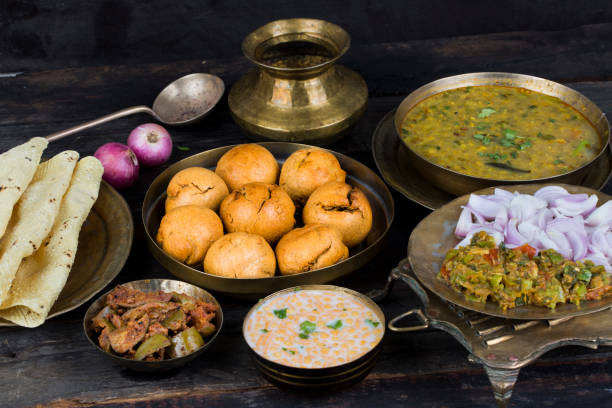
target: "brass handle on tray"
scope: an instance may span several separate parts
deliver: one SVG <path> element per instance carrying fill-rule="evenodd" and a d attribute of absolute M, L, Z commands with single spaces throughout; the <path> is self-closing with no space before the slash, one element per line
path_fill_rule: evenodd
<path fill-rule="evenodd" d="M 410 332 L 423 330 L 429 328 L 429 320 L 424 314 L 421 309 L 413 309 L 397 316 L 390 321 L 387 326 L 391 331 L 398 332 Z M 406 317 L 410 316 L 412 315 L 416 315 L 422 324 L 415 326 L 396 326 L 396 323 Z"/>

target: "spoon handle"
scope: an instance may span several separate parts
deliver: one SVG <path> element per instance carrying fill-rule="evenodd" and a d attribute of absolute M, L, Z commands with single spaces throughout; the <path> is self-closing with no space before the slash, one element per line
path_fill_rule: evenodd
<path fill-rule="evenodd" d="M 126 108 L 101 117 L 58 132 L 53 133 L 45 137 L 50 142 L 60 139 L 64 137 L 81 131 L 119 118 L 138 113 L 148 113 L 157 119 L 157 116 L 152 109 L 143 105 Z"/>

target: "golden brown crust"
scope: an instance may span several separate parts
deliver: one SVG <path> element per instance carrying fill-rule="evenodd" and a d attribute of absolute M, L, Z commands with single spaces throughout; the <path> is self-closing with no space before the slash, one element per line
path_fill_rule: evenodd
<path fill-rule="evenodd" d="M 274 243 L 283 235 L 292 229 L 295 223 L 295 207 L 291 199 L 283 189 L 276 185 L 256 182 L 247 184 L 229 194 L 222 202 L 220 208 L 220 216 L 228 232 L 236 232 L 240 231 L 263 236 L 270 243 Z"/>
<path fill-rule="evenodd" d="M 295 202 L 301 205 L 305 203 L 312 192 L 318 187 L 330 181 L 344 182 L 346 173 L 341 167 L 338 161 L 334 155 L 324 150 L 316 148 L 308 148 L 299 150 L 290 155 L 283 165 L 280 174 L 279 184 L 289 195 Z"/>
<path fill-rule="evenodd" d="M 228 189 L 224 181 L 216 174 L 212 171 L 201 167 L 190 167 L 180 171 L 173 176 L 167 188 L 167 197 L 165 205 L 166 213 L 176 207 L 186 205 L 201 205 L 210 208 L 216 212 L 221 202 L 229 193 Z"/>
<path fill-rule="evenodd" d="M 337 182 L 330 182 L 316 189 L 309 198 L 303 210 L 303 224 L 319 223 L 335 227 L 342 233 L 343 241 L 349 248 L 358 244 L 367 237 L 372 225 L 372 211 L 368 200 L 362 191 L 345 183 Z"/>
<path fill-rule="evenodd" d="M 276 262 L 274 252 L 270 246 L 264 238 L 258 235 L 241 232 L 233 232 L 225 235 L 214 243 L 210 248 L 205 257 L 204 262 L 204 268 L 205 272 L 215 275 L 233 278 L 261 278 L 273 276 L 276 268 Z"/>
<path fill-rule="evenodd" d="M 256 144 L 243 144 L 235 147 L 226 152 L 218 161 L 215 173 L 221 177 L 227 185 L 230 191 L 236 190 L 245 184 L 252 182 L 259 182 L 271 184 L 275 184 L 278 178 L 279 168 L 277 161 L 274 157 L 268 150 L 261 146 Z"/>
<path fill-rule="evenodd" d="M 192 265 L 202 262 L 211 244 L 223 235 L 223 226 L 221 220 L 213 210 L 204 206 L 188 205 L 174 208 L 165 214 L 161 221 L 157 236 L 157 242 L 167 254 L 180 261 Z"/>
<path fill-rule="evenodd" d="M 279 269 L 282 275 L 287 275 L 310 271 L 332 265 L 348 257 L 349 251 L 347 247 L 342 240 L 342 234 L 335 228 L 321 224 L 309 224 L 301 228 L 294 229 L 281 238 L 276 247 L 276 253 Z"/>

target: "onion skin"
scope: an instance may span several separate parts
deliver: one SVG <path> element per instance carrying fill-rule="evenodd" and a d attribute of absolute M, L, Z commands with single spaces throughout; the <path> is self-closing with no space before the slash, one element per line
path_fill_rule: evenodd
<path fill-rule="evenodd" d="M 132 185 L 138 177 L 139 171 L 139 163 L 137 158 L 133 151 L 126 145 L 119 143 L 112 142 L 103 145 L 98 148 L 94 155 L 102 163 L 104 170 L 103 179 L 117 189 L 123 189 Z"/>
<path fill-rule="evenodd" d="M 169 158 L 172 152 L 173 143 L 169 133 L 166 129 L 159 125 L 154 123 L 146 123 L 139 126 L 132 130 L 128 138 L 127 143 L 129 147 L 136 155 L 140 164 L 144 166 L 156 166 L 165 163 Z"/>

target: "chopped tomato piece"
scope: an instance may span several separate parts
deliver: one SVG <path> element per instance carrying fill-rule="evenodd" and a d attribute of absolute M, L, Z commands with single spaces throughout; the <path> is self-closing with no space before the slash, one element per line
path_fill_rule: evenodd
<path fill-rule="evenodd" d="M 530 244 L 525 244 L 523 245 L 516 248 L 516 249 L 525 254 L 531 259 L 536 255 L 537 250 L 529 245 Z"/>
<path fill-rule="evenodd" d="M 489 249 L 488 254 L 485 254 L 484 257 L 487 261 L 487 262 L 493 266 L 498 265 L 499 263 L 499 249 L 497 248 L 491 248 L 493 249 Z"/>
<path fill-rule="evenodd" d="M 446 267 L 446 264 L 443 264 L 440 271 L 440 275 L 446 279 L 450 278 L 449 277 L 449 272 Z"/>

